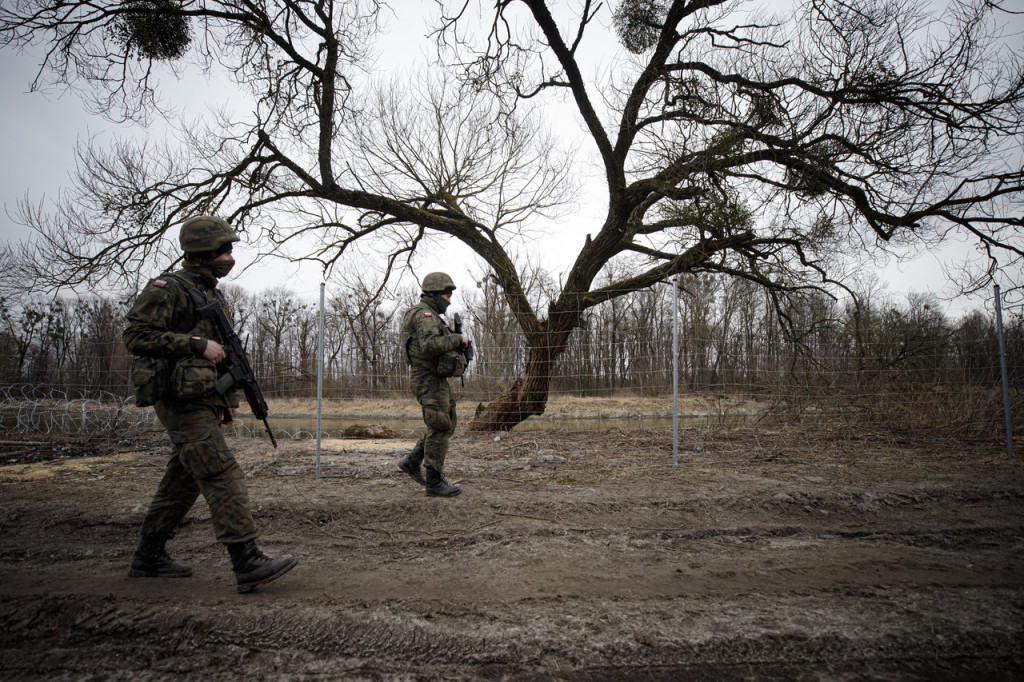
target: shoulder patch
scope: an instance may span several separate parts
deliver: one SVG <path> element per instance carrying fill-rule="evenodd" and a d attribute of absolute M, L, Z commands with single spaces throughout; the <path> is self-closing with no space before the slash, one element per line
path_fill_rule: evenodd
<path fill-rule="evenodd" d="M 424 317 L 432 317 L 432 313 L 428 312 L 424 312 Z"/>
<path fill-rule="evenodd" d="M 167 282 L 166 281 L 161 279 L 157 279 L 151 283 L 155 286 L 161 287 L 165 287 L 167 286 Z"/>

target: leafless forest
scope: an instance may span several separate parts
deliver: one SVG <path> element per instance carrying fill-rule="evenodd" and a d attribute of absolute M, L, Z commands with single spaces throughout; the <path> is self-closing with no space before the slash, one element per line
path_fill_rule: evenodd
<path fill-rule="evenodd" d="M 822 296 L 801 310 L 779 310 L 760 289 L 709 276 L 684 278 L 679 298 L 679 385 L 682 393 L 737 396 L 758 400 L 784 417 L 825 414 L 876 422 L 940 427 L 960 434 L 998 437 L 1002 432 L 999 349 L 994 314 L 980 309 L 955 319 L 943 313 L 941 304 L 925 296 L 865 298 L 859 308 Z M 18 395 L 18 387 L 52 388 L 71 398 L 128 399 L 128 358 L 120 340 L 126 298 L 104 298 L 4 301 L 0 349 L 0 383 Z M 594 309 L 574 335 L 551 383 L 555 394 L 579 397 L 662 397 L 672 393 L 672 288 L 663 285 L 612 300 Z M 375 298 L 371 288 L 357 282 L 327 295 L 324 319 L 324 396 L 327 400 L 407 398 L 407 371 L 396 341 L 400 312 L 416 295 L 412 289 L 388 299 Z M 228 285 L 237 324 L 268 397 L 308 399 L 316 397 L 319 303 L 301 300 L 285 289 L 250 292 Z M 457 302 L 478 352 L 465 380 L 463 395 L 474 402 L 486 402 L 522 372 L 525 354 L 522 336 L 496 287 L 486 279 L 460 290 Z M 1018 313 L 1003 316 L 1013 410 L 1019 415 L 1024 374 L 1024 322 Z M 544 297 L 543 283 L 538 283 L 535 295 Z"/>

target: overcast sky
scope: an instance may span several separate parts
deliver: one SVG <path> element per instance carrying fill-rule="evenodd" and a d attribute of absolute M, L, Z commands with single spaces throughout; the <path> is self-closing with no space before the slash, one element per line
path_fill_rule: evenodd
<path fill-rule="evenodd" d="M 0 215 L 0 240 L 23 240 L 29 233 L 11 219 L 17 203 L 27 196 L 32 203 L 53 196 L 68 183 L 74 171 L 74 150 L 76 143 L 96 135 L 101 142 L 123 134 L 144 135 L 143 131 L 118 129 L 99 117 L 89 115 L 73 92 L 27 92 L 37 67 L 38 53 L 19 54 L 8 48 L 0 51 L 0 90 L 4 104 L 0 112 L 0 202 L 5 210 Z M 942 296 L 950 292 L 942 273 L 943 265 L 959 262 L 972 248 L 963 244 L 947 247 L 940 253 L 928 253 L 909 262 L 891 262 L 881 270 L 880 277 L 892 292 L 931 292 Z M 239 284 L 254 292 L 274 286 L 285 286 L 304 299 L 313 300 L 319 295 L 320 271 L 313 266 L 297 267 L 281 265 L 258 265 L 233 278 Z M 399 23 L 393 21 L 384 45 L 379 70 L 384 71 L 407 67 L 430 52 L 422 20 Z M 535 245 L 544 255 L 543 265 L 556 273 L 568 266 L 582 244 L 588 212 L 601 215 L 603 194 L 584 201 L 577 219 L 563 226 L 568 235 L 564 244 L 554 249 L 542 242 Z M 454 253 L 435 254 L 421 263 L 421 275 L 436 269 L 448 270 L 458 282 L 482 270 L 463 246 L 453 246 Z M 223 84 L 212 85 L 193 75 L 180 93 L 187 93 L 192 102 L 179 93 L 178 102 L 189 117 L 200 114 L 204 100 L 222 102 L 225 96 Z M 988 298 L 953 302 L 948 310 L 955 314 L 964 309 L 990 305 Z M 418 0 L 400 0 L 391 4 L 399 7 L 409 2 L 421 7 L 433 4 Z M 238 253 L 241 266 L 250 263 L 251 257 L 242 247 Z M 239 103 L 244 111 L 248 108 L 244 101 Z"/>

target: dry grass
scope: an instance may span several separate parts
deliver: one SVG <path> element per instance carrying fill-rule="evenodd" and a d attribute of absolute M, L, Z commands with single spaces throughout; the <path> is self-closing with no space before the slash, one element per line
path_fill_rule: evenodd
<path fill-rule="evenodd" d="M 544 414 L 545 418 L 562 419 L 652 417 L 671 417 L 673 400 L 671 396 L 653 398 L 628 396 L 606 397 L 577 397 L 562 395 L 552 395 L 549 400 Z M 322 415 L 332 417 L 361 417 L 384 416 L 392 418 L 417 418 L 420 413 L 419 405 L 411 398 L 379 400 L 372 399 L 324 400 Z M 688 414 L 723 414 L 745 411 L 757 404 L 746 398 L 699 395 L 686 395 L 679 398 L 680 412 Z M 298 415 L 316 415 L 317 405 L 315 399 L 269 399 L 268 403 L 271 413 L 277 416 Z M 459 406 L 460 417 L 464 413 L 472 417 L 478 404 L 463 400 Z"/>
<path fill-rule="evenodd" d="M 412 418 L 420 415 L 420 409 L 415 400 L 410 397 L 409 399 L 390 399 L 386 400 L 364 399 L 336 400 L 324 399 L 322 412 L 324 416 L 335 417 L 355 417 L 386 416 L 396 418 L 408 417 Z M 306 416 L 315 415 L 317 411 L 317 403 L 315 399 L 309 398 L 292 399 L 268 398 L 269 411 L 276 416 Z M 241 408 L 244 412 L 248 406 L 243 402 Z"/>

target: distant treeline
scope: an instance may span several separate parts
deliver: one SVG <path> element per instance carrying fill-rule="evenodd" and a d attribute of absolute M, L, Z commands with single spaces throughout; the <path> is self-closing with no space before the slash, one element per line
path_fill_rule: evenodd
<path fill-rule="evenodd" d="M 749 395 L 778 403 L 780 409 L 803 411 L 827 406 L 848 412 L 885 413 L 891 418 L 921 396 L 972 401 L 983 394 L 986 413 L 998 408 L 1000 365 L 994 314 L 979 309 L 952 321 L 929 297 L 911 295 L 902 300 L 866 298 L 856 307 L 824 295 L 808 296 L 799 307 L 781 309 L 755 285 L 708 276 L 693 276 L 682 280 L 679 295 L 679 379 L 681 391 Z M 73 395 L 102 392 L 128 396 L 128 357 L 121 341 L 124 315 L 132 299 L 84 298 L 0 300 L 0 384 L 62 385 Z M 662 286 L 612 300 L 588 313 L 583 328 L 577 329 L 552 381 L 552 391 L 584 397 L 613 395 L 664 396 L 672 392 L 673 315 L 671 286 Z M 324 315 L 324 396 L 329 399 L 406 397 L 409 374 L 398 342 L 402 311 L 419 296 L 413 289 L 385 298 L 358 281 L 328 295 Z M 267 396 L 309 399 L 316 396 L 319 303 L 302 300 L 284 288 L 252 293 L 230 285 L 226 287 L 236 323 Z M 470 399 L 484 401 L 502 391 L 522 371 L 525 354 L 522 336 L 498 289 L 487 279 L 458 289 L 451 310 L 461 312 L 478 354 L 465 379 L 465 392 Z M 1009 381 L 1016 397 L 1024 382 L 1024 322 L 1018 313 L 1004 318 Z M 959 419 L 976 419 L 962 404 L 952 410 Z"/>

